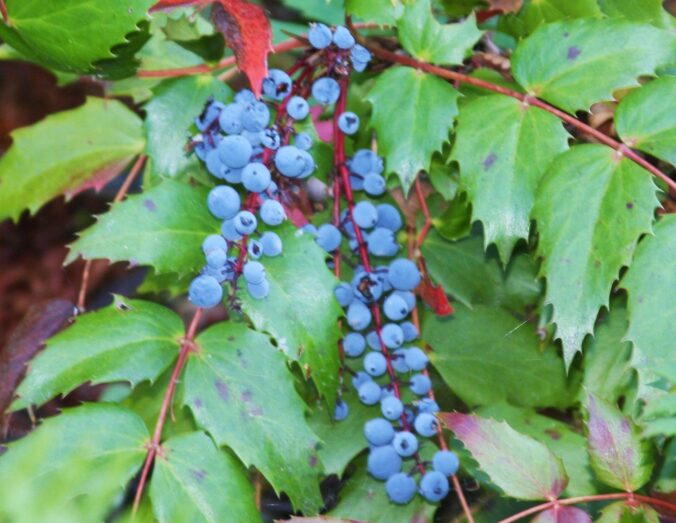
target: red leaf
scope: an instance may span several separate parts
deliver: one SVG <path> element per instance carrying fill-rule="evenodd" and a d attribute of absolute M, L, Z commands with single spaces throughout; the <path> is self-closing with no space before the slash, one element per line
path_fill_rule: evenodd
<path fill-rule="evenodd" d="M 69 200 L 78 194 L 89 189 L 93 189 L 98 192 L 109 182 L 123 172 L 129 162 L 129 158 L 125 158 L 123 159 L 105 166 L 92 174 L 83 184 L 75 188 L 65 189 L 63 191 L 66 197 L 66 200 Z"/>
<path fill-rule="evenodd" d="M 429 278 L 425 278 L 418 290 L 421 297 L 426 304 L 434 310 L 435 314 L 442 316 L 447 316 L 452 314 L 454 310 L 448 299 L 443 287 L 440 285 L 435 286 Z"/>
<path fill-rule="evenodd" d="M 262 81 L 267 75 L 267 55 L 272 49 L 272 33 L 269 21 L 262 7 L 240 0 L 161 0 L 150 10 L 167 9 L 181 6 L 196 5 L 205 6 L 213 2 L 212 18 L 216 27 L 223 35 L 227 44 L 234 52 L 239 69 L 245 73 L 249 79 L 253 92 L 260 98 Z"/>
<path fill-rule="evenodd" d="M 591 517 L 583 510 L 575 507 L 560 506 L 540 513 L 537 517 L 533 519 L 531 523 L 591 523 L 592 521 Z"/>

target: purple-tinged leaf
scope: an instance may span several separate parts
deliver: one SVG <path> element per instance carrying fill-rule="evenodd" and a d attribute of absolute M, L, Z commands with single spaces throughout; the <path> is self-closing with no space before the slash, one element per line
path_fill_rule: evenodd
<path fill-rule="evenodd" d="M 612 487 L 629 491 L 633 491 L 639 488 L 649 480 L 653 466 L 653 458 L 649 442 L 641 438 L 637 427 L 614 406 L 598 398 L 591 394 L 587 394 L 586 408 L 587 412 L 588 447 L 592 467 L 600 481 Z"/>
<path fill-rule="evenodd" d="M 567 485 L 568 479 L 562 463 L 546 446 L 532 438 L 516 431 L 506 423 L 471 415 L 456 413 L 442 413 L 439 418 L 463 443 L 483 470 L 490 476 L 492 482 L 501 489 L 510 497 L 529 500 L 546 499 L 556 499 Z"/>
<path fill-rule="evenodd" d="M 591 517 L 583 510 L 575 507 L 560 506 L 542 512 L 535 518 L 533 519 L 531 523 L 591 523 L 592 521 Z"/>
<path fill-rule="evenodd" d="M 606 506 L 601 512 L 600 516 L 595 523 L 660 523 L 660 519 L 658 513 L 650 506 L 643 504 L 639 504 L 635 506 L 631 506 L 624 501 L 620 501 Z"/>

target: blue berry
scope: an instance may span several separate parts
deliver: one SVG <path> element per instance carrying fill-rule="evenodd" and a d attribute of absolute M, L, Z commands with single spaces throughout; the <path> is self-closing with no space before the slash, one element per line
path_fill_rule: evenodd
<path fill-rule="evenodd" d="M 285 220 L 286 216 L 283 206 L 278 200 L 265 200 L 260 209 L 260 215 L 263 222 L 268 225 L 273 226 L 279 225 Z"/>
<path fill-rule="evenodd" d="M 225 107 L 224 104 L 211 100 L 206 106 L 202 114 L 196 119 L 195 123 L 197 127 L 200 131 L 205 131 L 217 120 L 222 109 Z"/>
<path fill-rule="evenodd" d="M 264 266 L 260 262 L 256 261 L 249 261 L 244 264 L 242 273 L 245 279 L 249 283 L 256 284 L 260 283 L 265 280 L 266 275 Z"/>
<path fill-rule="evenodd" d="M 252 156 L 255 156 L 259 152 L 259 147 L 261 143 L 261 131 L 256 132 L 244 130 L 240 135 L 246 139 L 252 146 Z"/>
<path fill-rule="evenodd" d="M 422 398 L 418 404 L 418 413 L 428 413 L 432 414 L 440 411 L 438 404 L 433 399 L 429 398 Z"/>
<path fill-rule="evenodd" d="M 382 353 L 376 352 L 369 352 L 363 360 L 363 364 L 364 368 L 369 375 L 376 377 L 383 375 L 387 369 L 387 361 L 385 357 Z"/>
<path fill-rule="evenodd" d="M 353 278 L 352 283 L 352 288 L 354 296 L 365 303 L 372 303 L 378 300 L 382 294 L 382 285 L 377 277 L 373 273 L 357 272 Z"/>
<path fill-rule="evenodd" d="M 250 259 L 258 260 L 263 254 L 263 246 L 261 242 L 254 239 L 250 239 L 247 246 L 247 252 Z"/>
<path fill-rule="evenodd" d="M 270 69 L 268 72 L 268 76 L 263 80 L 262 85 L 263 94 L 272 99 L 280 101 L 287 97 L 291 92 L 293 82 L 287 73 L 278 69 Z"/>
<path fill-rule="evenodd" d="M 287 112 L 292 119 L 297 120 L 301 120 L 305 119 L 308 115 L 310 111 L 310 107 L 307 101 L 303 97 L 297 96 L 293 96 L 289 101 L 287 105 Z"/>
<path fill-rule="evenodd" d="M 295 146 L 302 150 L 306 151 L 310 149 L 313 145 L 313 141 L 311 137 L 308 133 L 298 133 L 295 138 L 294 141 Z"/>
<path fill-rule="evenodd" d="M 270 128 L 267 128 L 259 132 L 260 143 L 265 147 L 269 149 L 275 150 L 279 148 L 281 144 L 281 138 L 278 132 L 274 129 Z"/>
<path fill-rule="evenodd" d="M 318 231 L 317 227 L 310 223 L 307 223 L 301 227 L 301 231 L 304 233 L 312 235 L 315 238 L 318 232 Z"/>
<path fill-rule="evenodd" d="M 392 323 L 387 323 L 382 329 L 381 333 L 381 337 L 385 346 L 391 349 L 395 349 L 400 347 L 403 343 L 403 332 L 399 325 Z"/>
<path fill-rule="evenodd" d="M 261 236 L 260 241 L 262 245 L 263 250 L 263 254 L 266 256 L 272 257 L 280 255 L 282 253 L 283 247 L 282 242 L 280 238 L 276 233 L 271 231 L 267 231 Z"/>
<path fill-rule="evenodd" d="M 373 350 L 379 351 L 382 349 L 380 339 L 376 331 L 374 330 L 368 333 L 366 337 L 367 345 Z"/>
<path fill-rule="evenodd" d="M 395 294 L 390 294 L 386 299 L 383 306 L 384 314 L 391 320 L 398 321 L 407 316 L 410 311 L 405 300 L 402 297 Z"/>
<path fill-rule="evenodd" d="M 189 288 L 188 295 L 189 299 L 195 306 L 203 308 L 210 308 L 220 303 L 223 296 L 223 290 L 220 284 L 214 277 L 207 275 L 199 275 L 191 283 Z"/>
<path fill-rule="evenodd" d="M 353 215 L 354 220 L 359 227 L 365 229 L 370 229 L 376 225 L 378 218 L 378 213 L 376 207 L 371 203 L 367 201 L 361 201 L 354 206 Z"/>
<path fill-rule="evenodd" d="M 358 331 L 364 330 L 370 323 L 372 318 L 372 314 L 368 307 L 361 302 L 354 300 L 349 306 L 346 313 L 347 321 L 350 327 L 355 330 Z"/>
<path fill-rule="evenodd" d="M 229 241 L 239 241 L 243 236 L 236 230 L 235 225 L 235 218 L 231 218 L 223 221 L 221 227 L 221 232 L 224 238 Z"/>
<path fill-rule="evenodd" d="M 328 252 L 332 252 L 339 248 L 342 238 L 339 230 L 333 224 L 322 224 L 318 229 L 316 239 L 317 244 L 323 249 Z"/>
<path fill-rule="evenodd" d="M 410 370 L 405 361 L 405 349 L 396 349 L 392 354 L 392 365 L 396 372 L 402 373 L 406 373 Z"/>
<path fill-rule="evenodd" d="M 366 346 L 366 342 L 364 338 L 361 334 L 354 332 L 349 332 L 343 339 L 343 347 L 345 354 L 349 357 L 359 357 L 364 351 Z"/>
<path fill-rule="evenodd" d="M 268 126 L 270 119 L 270 113 L 266 103 L 255 101 L 245 106 L 242 116 L 242 125 L 247 131 L 259 132 Z"/>
<path fill-rule="evenodd" d="M 385 485 L 386 492 L 390 500 L 394 503 L 403 505 L 409 503 L 415 495 L 416 491 L 416 484 L 415 479 L 405 473 L 399 472 L 389 477 Z"/>
<path fill-rule="evenodd" d="M 324 105 L 334 104 L 338 99 L 340 95 L 340 87 L 337 81 L 330 77 L 323 77 L 316 80 L 315 81 L 312 86 L 312 94 L 317 101 Z"/>
<path fill-rule="evenodd" d="M 269 283 L 267 279 L 263 278 L 260 282 L 255 283 L 247 282 L 247 289 L 249 293 L 253 298 L 258 300 L 266 298 L 269 294 Z"/>
<path fill-rule="evenodd" d="M 257 220 L 254 214 L 249 211 L 244 210 L 237 213 L 233 219 L 234 221 L 234 227 L 237 232 L 242 235 L 248 235 L 252 233 L 256 230 L 257 226 Z"/>
<path fill-rule="evenodd" d="M 382 257 L 390 257 L 395 255 L 399 251 L 399 246 L 395 240 L 394 234 L 391 230 L 383 228 L 376 228 L 370 234 L 367 241 L 367 246 L 368 250 L 372 255 Z"/>
<path fill-rule="evenodd" d="M 344 134 L 348 135 L 352 135 L 356 133 L 359 129 L 360 121 L 359 117 L 355 113 L 347 111 L 341 114 L 338 119 L 338 127 Z"/>
<path fill-rule="evenodd" d="M 352 48 L 355 44 L 355 38 L 347 28 L 343 26 L 336 26 L 333 36 L 333 41 L 339 49 L 348 49 Z"/>
<path fill-rule="evenodd" d="M 381 395 L 381 388 L 376 382 L 372 381 L 368 381 L 359 386 L 358 394 L 360 401 L 366 405 L 374 405 L 379 402 Z"/>
<path fill-rule="evenodd" d="M 211 234 L 203 241 L 202 248 L 204 255 L 208 254 L 212 250 L 220 249 L 226 251 L 227 251 L 227 244 L 225 240 L 221 235 L 217 234 Z"/>
<path fill-rule="evenodd" d="M 206 154 L 206 158 L 205 163 L 208 171 L 214 176 L 221 178 L 221 171 L 223 166 L 223 162 L 221 160 L 220 155 L 217 149 L 213 149 Z"/>
<path fill-rule="evenodd" d="M 274 159 L 275 165 L 282 175 L 293 178 L 300 176 L 305 168 L 305 159 L 300 149 L 294 146 L 289 145 L 283 146 L 278 149 Z"/>
<path fill-rule="evenodd" d="M 395 396 L 390 396 L 383 399 L 381 403 L 381 412 L 386 419 L 391 420 L 395 420 L 401 417 L 404 411 L 404 406 L 400 399 Z"/>
<path fill-rule="evenodd" d="M 405 360 L 408 367 L 412 370 L 417 371 L 421 371 L 426 368 L 427 364 L 429 360 L 425 352 L 421 349 L 417 347 L 413 347 L 406 350 L 405 356 Z"/>
<path fill-rule="evenodd" d="M 358 391 L 362 384 L 368 381 L 372 381 L 372 379 L 366 372 L 362 371 L 358 371 L 352 378 L 352 384 L 354 388 Z"/>
<path fill-rule="evenodd" d="M 386 187 L 386 181 L 381 175 L 373 173 L 369 173 L 364 179 L 363 188 L 366 193 L 372 196 L 378 196 L 382 195 L 385 191 Z"/>
<path fill-rule="evenodd" d="M 334 413 L 334 420 L 341 421 L 348 417 L 349 409 L 348 404 L 341 399 L 338 399 L 335 406 Z"/>
<path fill-rule="evenodd" d="M 418 449 L 418 442 L 416 436 L 412 433 L 408 431 L 400 431 L 395 436 L 392 445 L 400 456 L 405 457 L 409 457 L 415 454 Z"/>
<path fill-rule="evenodd" d="M 414 423 L 415 430 L 422 436 L 427 437 L 431 437 L 437 433 L 438 425 L 438 420 L 433 414 L 429 413 L 419 413 L 416 417 Z"/>
<path fill-rule="evenodd" d="M 222 219 L 228 219 L 234 217 L 240 209 L 240 196 L 234 189 L 228 186 L 222 185 L 214 188 L 210 191 L 207 200 L 207 206 L 210 212 L 216 217 Z"/>
<path fill-rule="evenodd" d="M 423 374 L 417 374 L 412 376 L 410 380 L 410 385 L 411 391 L 418 395 L 426 395 L 430 390 L 432 385 L 431 381 L 429 377 Z"/>
<path fill-rule="evenodd" d="M 342 307 L 347 307 L 352 301 L 354 297 L 351 286 L 345 282 L 340 282 L 334 289 L 334 294 L 337 300 Z"/>
<path fill-rule="evenodd" d="M 438 502 L 445 498 L 449 490 L 449 486 L 447 478 L 442 473 L 435 471 L 430 471 L 423 475 L 420 482 L 420 492 L 425 499 L 431 502 Z"/>
<path fill-rule="evenodd" d="M 311 175 L 314 171 L 316 166 L 313 157 L 305 150 L 300 149 L 301 155 L 305 161 L 304 167 L 299 177 L 300 179 L 306 178 Z"/>
<path fill-rule="evenodd" d="M 415 340 L 419 335 L 418 330 L 412 322 L 408 321 L 400 323 L 400 327 L 401 327 L 404 334 L 404 340 L 407 342 Z"/>
<path fill-rule="evenodd" d="M 244 105 L 237 103 L 233 103 L 225 106 L 221 112 L 219 118 L 219 125 L 224 132 L 228 134 L 239 134 L 242 130 L 242 117 L 244 110 Z"/>
<path fill-rule="evenodd" d="M 371 173 L 379 174 L 383 172 L 384 166 L 382 159 L 375 153 L 369 149 L 360 149 L 355 153 L 350 162 L 350 168 L 354 173 L 364 177 Z"/>
<path fill-rule="evenodd" d="M 252 146 L 246 138 L 238 135 L 230 135 L 222 138 L 218 145 L 218 150 L 221 161 L 230 168 L 242 168 L 248 163 L 252 152 Z"/>
<path fill-rule="evenodd" d="M 316 49 L 323 49 L 329 46 L 332 41 L 332 33 L 330 28 L 324 24 L 320 23 L 312 23 L 308 32 L 308 39 L 310 44 Z"/>
<path fill-rule="evenodd" d="M 405 303 L 410 312 L 416 305 L 416 298 L 414 293 L 410 291 L 404 291 L 396 290 L 391 294 L 401 298 Z"/>
<path fill-rule="evenodd" d="M 440 450 L 435 453 L 432 463 L 434 470 L 439 472 L 448 477 L 455 475 L 459 468 L 459 459 L 455 453 L 447 450 Z"/>
<path fill-rule="evenodd" d="M 237 103 L 245 104 L 255 102 L 256 98 L 253 92 L 249 89 L 242 89 L 235 95 L 234 100 Z"/>
<path fill-rule="evenodd" d="M 352 47 L 350 55 L 353 62 L 356 62 L 366 64 L 371 60 L 371 54 L 369 50 L 365 47 L 359 44 L 357 44 Z"/>
<path fill-rule="evenodd" d="M 401 470 L 402 460 L 395 450 L 391 445 L 386 445 L 373 448 L 370 451 L 367 462 L 367 471 L 375 478 L 384 481 Z"/>
<path fill-rule="evenodd" d="M 210 251 L 206 256 L 206 261 L 208 266 L 213 269 L 217 269 L 224 266 L 226 262 L 227 256 L 226 251 L 222 249 L 216 249 Z"/>
<path fill-rule="evenodd" d="M 241 181 L 242 169 L 238 168 L 232 168 L 225 165 L 221 163 L 220 173 L 219 177 L 232 184 L 240 183 Z"/>
<path fill-rule="evenodd" d="M 403 225 L 401 216 L 397 209 L 391 204 L 384 203 L 377 206 L 377 226 L 389 229 L 396 233 Z"/>
<path fill-rule="evenodd" d="M 382 418 L 376 418 L 366 422 L 364 426 L 364 435 L 369 444 L 377 446 L 381 446 L 389 444 L 394 439 L 395 432 L 390 422 Z"/>
<path fill-rule="evenodd" d="M 271 174 L 267 167 L 261 163 L 249 163 L 242 169 L 242 183 L 248 191 L 259 193 L 265 191 L 270 184 L 271 180 Z"/>
<path fill-rule="evenodd" d="M 414 262 L 408 259 L 400 258 L 395 260 L 390 264 L 388 274 L 389 281 L 396 290 L 411 291 L 417 287 L 422 279 L 419 271 Z"/>

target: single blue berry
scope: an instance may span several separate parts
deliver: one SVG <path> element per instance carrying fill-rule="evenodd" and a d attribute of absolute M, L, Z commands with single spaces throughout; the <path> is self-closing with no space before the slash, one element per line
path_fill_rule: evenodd
<path fill-rule="evenodd" d="M 438 502 L 445 498 L 449 490 L 449 486 L 447 478 L 442 473 L 435 471 L 429 471 L 421 477 L 420 486 L 421 495 L 428 501 L 433 502 Z"/>
<path fill-rule="evenodd" d="M 254 214 L 249 211 L 245 210 L 237 213 L 233 219 L 235 229 L 239 234 L 244 235 L 248 235 L 252 233 L 256 230 L 257 226 L 257 220 Z"/>
<path fill-rule="evenodd" d="M 364 368 L 368 374 L 375 377 L 382 376 L 386 372 L 387 368 L 387 361 L 384 355 L 381 353 L 373 351 L 368 353 L 363 360 L 363 364 Z M 377 395 L 380 396 L 380 393 Z"/>
<path fill-rule="evenodd" d="M 416 483 L 414 478 L 404 473 L 400 472 L 393 475 L 388 478 L 385 486 L 386 492 L 390 500 L 394 503 L 403 505 L 409 503 L 415 495 L 416 491 Z"/>
<path fill-rule="evenodd" d="M 393 439 L 395 435 L 395 431 L 390 422 L 382 418 L 376 418 L 366 422 L 364 426 L 364 435 L 369 444 L 376 446 L 381 446 L 389 444 Z"/>
<path fill-rule="evenodd" d="M 332 42 L 332 32 L 330 28 L 324 24 L 320 23 L 311 23 L 308 32 L 308 39 L 311 45 L 316 49 L 323 49 L 329 46 Z"/>
<path fill-rule="evenodd" d="M 214 277 L 207 275 L 201 275 L 193 279 L 190 285 L 188 293 L 189 300 L 197 307 L 205 308 L 209 308 L 213 307 L 221 302 L 223 295 L 223 290 L 220 284 Z"/>
<path fill-rule="evenodd" d="M 417 371 L 421 371 L 425 369 L 429 360 L 425 352 L 421 349 L 417 347 L 412 347 L 407 349 L 405 355 L 405 360 L 408 367 L 412 370 Z"/>
<path fill-rule="evenodd" d="M 346 356 L 351 357 L 359 357 L 365 351 L 366 342 L 363 335 L 355 332 L 349 332 L 343 339 L 343 349 Z"/>
<path fill-rule="evenodd" d="M 422 436 L 426 437 L 430 437 L 436 434 L 438 429 L 438 420 L 433 414 L 429 413 L 419 413 L 416 417 L 414 423 L 415 430 Z"/>
<path fill-rule="evenodd" d="M 330 77 L 323 77 L 314 81 L 312 88 L 312 94 L 319 103 L 326 105 L 334 104 L 338 99 L 340 95 L 340 86 L 336 80 Z"/>
<path fill-rule="evenodd" d="M 401 417 L 404 411 L 404 406 L 400 399 L 395 396 L 390 396 L 383 399 L 381 403 L 381 412 L 386 419 L 391 420 L 395 420 Z"/>
<path fill-rule="evenodd" d="M 402 460 L 395 450 L 391 445 L 385 445 L 384 446 L 374 447 L 370 451 L 367 462 L 367 471 L 375 478 L 384 481 L 401 470 Z"/>
<path fill-rule="evenodd" d="M 418 442 L 416 436 L 412 433 L 408 431 L 401 431 L 396 434 L 393 440 L 392 445 L 400 456 L 405 457 L 409 457 L 415 454 L 418 449 Z"/>
<path fill-rule="evenodd" d="M 263 253 L 266 256 L 272 257 L 280 255 L 282 253 L 283 247 L 282 241 L 279 235 L 274 232 L 270 231 L 265 231 L 259 240 L 262 245 Z"/>
<path fill-rule="evenodd" d="M 411 377 L 410 381 L 410 385 L 411 391 L 420 396 L 425 395 L 430 391 L 432 385 L 429 377 L 423 374 L 416 374 Z"/>
<path fill-rule="evenodd" d="M 338 119 L 338 127 L 344 134 L 348 135 L 352 135 L 356 133 L 359 129 L 360 121 L 359 117 L 355 113 L 347 111 L 341 114 Z"/>
<path fill-rule="evenodd" d="M 335 406 L 334 413 L 334 420 L 341 421 L 348 417 L 349 412 L 349 408 L 347 403 L 341 399 L 338 399 Z"/>
<path fill-rule="evenodd" d="M 293 82 L 287 73 L 279 69 L 270 69 L 268 72 L 268 76 L 262 81 L 262 90 L 264 95 L 275 100 L 280 101 L 287 97 L 291 92 Z"/>
<path fill-rule="evenodd" d="M 279 225 L 285 220 L 286 216 L 283 206 L 278 200 L 265 200 L 260 209 L 260 215 L 263 222 L 268 225 L 273 226 Z"/>
<path fill-rule="evenodd" d="M 307 101 L 303 97 L 299 96 L 293 96 L 287 104 L 287 112 L 292 119 L 297 120 L 301 120 L 305 119 L 308 115 L 310 111 L 310 107 Z"/>
<path fill-rule="evenodd" d="M 440 450 L 435 453 L 432 463 L 435 470 L 449 477 L 455 475 L 459 468 L 459 459 L 455 453 L 447 450 Z"/>
<path fill-rule="evenodd" d="M 343 26 L 337 26 L 334 31 L 333 36 L 333 41 L 338 48 L 343 49 L 348 49 L 352 48 L 355 44 L 355 38 L 347 28 Z"/>
<path fill-rule="evenodd" d="M 374 405 L 380 401 L 381 393 L 381 388 L 376 382 L 372 381 L 368 381 L 359 386 L 358 394 L 360 401 L 366 405 Z"/>

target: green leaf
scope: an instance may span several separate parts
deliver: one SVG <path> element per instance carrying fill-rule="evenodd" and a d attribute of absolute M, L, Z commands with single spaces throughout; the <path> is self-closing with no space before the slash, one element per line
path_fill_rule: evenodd
<path fill-rule="evenodd" d="M 609 486 L 627 491 L 635 491 L 646 483 L 650 478 L 653 466 L 653 459 L 650 442 L 641 438 L 638 428 L 614 406 L 588 393 L 585 404 L 587 416 L 588 447 L 592 466 L 598 479 Z"/>
<path fill-rule="evenodd" d="M 500 28 L 518 37 L 522 37 L 531 33 L 541 25 L 572 18 L 601 17 L 602 13 L 597 4 L 597 0 L 524 0 L 522 9 L 515 15 L 508 15 L 498 22 Z"/>
<path fill-rule="evenodd" d="M 321 466 L 317 453 L 318 439 L 308 426 L 304 413 L 307 407 L 295 391 L 293 377 L 286 366 L 285 358 L 265 335 L 250 330 L 241 324 L 222 322 L 208 329 L 197 338 L 198 351 L 189 358 L 185 374 L 183 403 L 189 406 L 198 424 L 210 433 L 218 445 L 228 445 L 247 466 L 253 465 L 260 470 L 278 493 L 282 491 L 288 494 L 294 506 L 306 513 L 315 513 L 323 505 L 318 483 Z"/>
<path fill-rule="evenodd" d="M 630 263 L 639 236 L 651 229 L 654 209 L 658 204 L 655 194 L 656 187 L 648 173 L 626 158 L 618 159 L 613 150 L 601 145 L 578 145 L 559 156 L 551 166 L 540 187 L 533 212 L 540 236 L 537 253 L 543 258 L 542 273 L 547 279 L 545 302 L 554 306 L 552 320 L 556 325 L 556 337 L 562 340 L 566 365 L 569 367 L 585 336 L 591 332 L 599 308 L 607 305 L 612 284 L 622 267 Z"/>
<path fill-rule="evenodd" d="M 375 480 L 366 472 L 366 458 L 361 458 L 355 462 L 356 470 L 339 493 L 339 504 L 328 513 L 332 517 L 344 518 L 349 521 L 376 523 L 409 522 L 431 522 L 437 507 L 424 501 L 421 496 L 415 496 L 411 502 L 405 505 L 397 505 L 391 502 L 386 493 L 383 482 Z M 421 451 L 435 448 L 426 444 Z"/>
<path fill-rule="evenodd" d="M 33 125 L 12 132 L 13 145 L 0 160 L 0 220 L 9 217 L 16 220 L 25 208 L 33 214 L 48 201 L 57 196 L 64 194 L 69 197 L 89 187 L 100 188 L 113 176 L 120 172 L 132 157 L 143 150 L 144 144 L 141 120 L 119 101 L 96 98 L 88 98 L 85 104 L 78 108 L 57 113 Z"/>
<path fill-rule="evenodd" d="M 639 504 L 636 506 L 630 506 L 624 501 L 619 501 L 608 505 L 602 509 L 600 517 L 596 519 L 596 523 L 660 523 L 660 519 L 658 514 L 651 506 L 644 504 Z"/>
<path fill-rule="evenodd" d="M 16 523 L 32 523 L 40 521 L 53 521 L 65 523 L 103 521 L 113 506 L 124 494 L 125 486 L 139 470 L 146 453 L 144 446 L 148 433 L 143 423 L 136 415 L 120 407 L 106 404 L 91 404 L 78 407 L 46 420 L 33 433 L 11 444 L 0 458 L 0 477 L 3 487 L 0 491 L 0 520 Z"/>
<path fill-rule="evenodd" d="M 174 178 L 201 170 L 200 162 L 195 156 L 186 154 L 185 148 L 195 117 L 201 113 L 207 100 L 212 97 L 220 101 L 229 99 L 231 92 L 227 85 L 213 77 L 206 75 L 200 75 L 174 79 L 164 82 L 156 89 L 152 98 L 145 108 L 147 114 L 145 125 L 148 137 L 147 152 L 151 159 L 153 172 L 160 177 Z"/>
<path fill-rule="evenodd" d="M 462 22 L 453 24 L 440 24 L 434 16 L 431 9 L 430 0 L 419 0 L 407 5 L 398 26 L 398 34 L 404 48 L 412 55 L 420 60 L 436 64 L 449 65 L 461 64 L 472 48 L 481 37 L 483 33 L 476 27 L 476 20 L 473 13 Z"/>
<path fill-rule="evenodd" d="M 505 421 L 516 431 L 533 438 L 547 446 L 562 462 L 569 476 L 569 482 L 563 494 L 568 497 L 588 495 L 597 491 L 599 486 L 595 481 L 590 466 L 589 456 L 586 449 L 586 439 L 581 435 L 577 433 L 567 424 L 549 417 L 538 414 L 533 410 L 514 407 L 504 403 L 496 403 L 478 409 L 477 414 L 484 418 L 490 418 L 500 421 Z"/>
<path fill-rule="evenodd" d="M 219 223 L 209 212 L 206 205 L 207 189 L 188 185 L 170 180 L 165 180 L 161 184 L 116 204 L 93 225 L 81 233 L 79 239 L 71 245 L 66 264 L 81 256 L 86 259 L 107 258 L 113 261 L 128 261 L 132 264 L 150 265 L 159 273 L 175 273 L 180 276 L 198 272 L 204 263 L 201 245 L 207 235 L 219 232 Z"/>
<path fill-rule="evenodd" d="M 402 15 L 404 9 L 403 0 L 345 0 L 345 10 L 347 14 L 353 15 L 363 20 L 377 23 L 381 25 L 395 25 L 397 21 Z"/>
<path fill-rule="evenodd" d="M 470 452 L 481 468 L 506 495 L 518 499 L 535 500 L 557 498 L 565 488 L 568 480 L 563 464 L 546 446 L 534 439 L 518 432 L 506 423 L 471 415 L 459 413 L 443 413 L 439 415 L 443 424 L 448 427 Z"/>
<path fill-rule="evenodd" d="M 668 29 L 674 27 L 674 17 L 666 10 L 663 0 L 598 0 L 600 7 L 604 14 L 611 17 L 619 17 L 636 22 L 645 22 Z"/>
<path fill-rule="evenodd" d="M 526 106 L 517 100 L 500 95 L 482 97 L 462 107 L 456 130 L 456 139 L 451 159 L 459 162 L 461 186 L 468 192 L 472 208 L 472 219 L 483 221 L 486 245 L 495 243 L 503 263 L 507 263 L 516 242 L 520 239 L 528 239 L 530 224 L 530 213 L 534 202 L 536 189 L 546 170 L 556 156 L 567 149 L 568 134 L 556 117 L 538 108 Z M 500 140 L 494 140 L 495 135 L 500 136 Z"/>
<path fill-rule="evenodd" d="M 635 90 L 621 100 L 615 114 L 615 123 L 618 133 L 626 144 L 648 153 L 672 164 L 676 165 L 676 99 L 673 95 L 676 90 L 676 77 L 665 77 L 654 80 Z"/>
<path fill-rule="evenodd" d="M 442 318 L 430 313 L 426 314 L 423 329 L 423 339 L 432 346 L 431 361 L 449 387 L 468 405 L 484 405 L 502 401 L 525 407 L 565 407 L 574 402 L 579 382 L 578 376 L 566 378 L 562 359 L 557 354 L 553 346 L 542 348 L 535 326 L 527 322 L 518 320 L 505 310 L 493 307 L 477 306 L 472 310 L 458 304 L 454 315 Z"/>
<path fill-rule="evenodd" d="M 464 192 L 458 194 L 449 204 L 446 210 L 432 220 L 435 230 L 446 240 L 454 241 L 468 236 L 471 232 L 472 227 L 471 222 L 471 205 L 467 200 L 467 196 Z"/>
<path fill-rule="evenodd" d="M 283 241 L 284 253 L 280 256 L 266 260 L 265 267 L 270 287 L 269 296 L 263 300 L 256 300 L 245 291 L 239 292 L 243 309 L 257 329 L 268 332 L 276 341 L 280 349 L 291 359 L 302 364 L 304 374 L 311 376 L 319 391 L 326 399 L 329 406 L 334 404 L 338 381 L 339 358 L 338 343 L 341 334 L 337 321 L 342 315 L 342 310 L 332 294 L 337 280 L 326 267 L 325 260 L 326 253 L 317 246 L 310 235 L 299 233 L 290 223 L 276 229 Z"/>
<path fill-rule="evenodd" d="M 323 22 L 327 24 L 340 24 L 344 22 L 345 13 L 341 2 L 334 0 L 286 0 L 285 5 L 293 8 L 299 11 L 306 19 Z"/>
<path fill-rule="evenodd" d="M 442 145 L 446 142 L 455 117 L 458 113 L 457 104 L 458 92 L 447 82 L 437 77 L 406 67 L 394 67 L 379 75 L 367 98 L 373 105 L 372 124 L 378 134 L 378 139 L 386 160 L 386 171 L 398 174 L 405 192 L 407 193 L 419 171 L 429 169 L 433 153 L 441 150 Z"/>
<path fill-rule="evenodd" d="M 444 240 L 437 232 L 431 231 L 422 247 L 422 251 L 433 280 L 443 284 L 444 290 L 469 308 L 479 305 L 499 306 L 515 312 L 523 312 L 526 307 L 536 303 L 543 287 L 537 277 L 537 264 L 531 256 L 521 253 L 513 257 L 509 264 L 503 269 L 494 250 L 489 248 L 488 253 L 484 252 L 483 241 L 479 234 L 454 242 Z"/>
<path fill-rule="evenodd" d="M 676 36 L 649 25 L 638 24 L 617 19 L 582 19 L 545 25 L 520 43 L 512 58 L 512 70 L 515 78 L 530 94 L 544 99 L 572 113 L 578 110 L 588 110 L 593 103 L 612 99 L 613 90 L 638 84 L 636 78 L 641 75 L 651 75 L 658 66 L 676 61 Z"/>
<path fill-rule="evenodd" d="M 49 340 L 45 349 L 30 364 L 28 373 L 17 391 L 19 398 L 12 406 L 13 411 L 33 405 L 41 405 L 59 394 L 66 394 L 89 380 L 93 384 L 128 380 L 133 386 L 144 380 L 154 381 L 176 357 L 184 330 L 180 318 L 167 308 L 148 302 L 117 297 L 115 303 L 104 309 L 80 316 L 75 324 Z"/>
<path fill-rule="evenodd" d="M 227 452 L 217 448 L 209 437 L 201 432 L 192 432 L 173 437 L 162 444 L 162 452 L 157 456 L 150 486 L 150 493 L 154 513 L 160 523 L 206 522 L 215 523 L 229 521 L 255 522 L 262 520 L 255 506 L 253 487 L 249 482 L 245 470 L 239 462 Z"/>
<path fill-rule="evenodd" d="M 148 8 L 154 4 L 155 0 L 127 0 L 123 6 L 116 0 L 6 0 L 10 27 L 0 23 L 0 36 L 21 52 L 47 66 L 59 70 L 80 73 L 95 73 L 100 71 L 93 62 L 116 57 L 111 50 L 115 45 L 127 43 L 126 36 L 136 30 L 139 23 L 146 18 Z"/>

